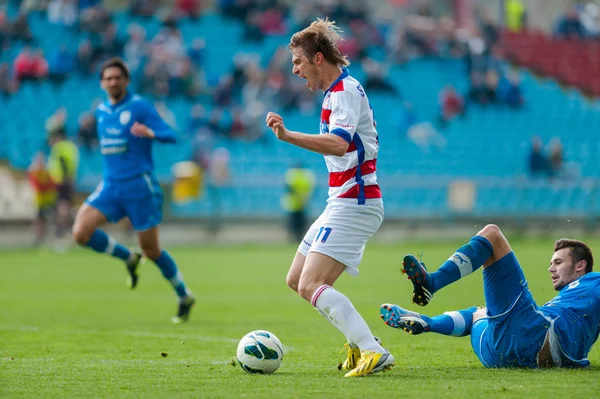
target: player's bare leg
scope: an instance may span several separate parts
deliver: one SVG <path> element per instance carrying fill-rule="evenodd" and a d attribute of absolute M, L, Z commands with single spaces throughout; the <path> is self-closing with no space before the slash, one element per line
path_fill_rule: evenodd
<path fill-rule="evenodd" d="M 129 275 L 128 285 L 132 289 L 136 287 L 138 280 L 138 274 L 137 269 L 141 258 L 141 254 L 132 252 L 127 248 L 98 228 L 107 221 L 106 216 L 96 208 L 84 203 L 80 208 L 76 215 L 72 231 L 73 238 L 79 245 L 86 246 L 97 252 L 107 254 L 120 259 L 124 261 Z"/>
<path fill-rule="evenodd" d="M 192 293 L 188 290 L 183 280 L 183 277 L 179 271 L 176 264 L 167 251 L 161 250 L 159 243 L 159 228 L 157 226 L 147 230 L 138 232 L 138 238 L 140 246 L 145 256 L 153 261 L 157 265 L 164 277 L 172 286 L 179 298 L 179 303 L 177 313 L 172 320 L 173 323 L 178 324 L 188 320 L 191 309 L 195 302 L 195 298 Z"/>
<path fill-rule="evenodd" d="M 301 252 L 297 251 L 286 277 L 286 283 L 290 288 L 296 292 L 298 292 L 299 281 L 304 265 L 306 258 Z"/>
<path fill-rule="evenodd" d="M 356 367 L 347 373 L 347 377 L 361 376 L 389 369 L 395 364 L 393 356 L 378 343 L 364 320 L 356 310 L 348 298 L 331 287 L 347 267 L 329 256 L 315 252 L 310 252 L 306 258 L 300 277 L 298 288 L 298 294 L 308 301 L 325 317 L 346 336 L 348 343 L 355 345 L 360 351 L 360 358 L 357 362 Z"/>

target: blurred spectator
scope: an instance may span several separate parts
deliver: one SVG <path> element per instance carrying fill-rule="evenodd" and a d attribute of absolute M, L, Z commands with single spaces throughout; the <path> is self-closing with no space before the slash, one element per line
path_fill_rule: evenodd
<path fill-rule="evenodd" d="M 82 11 L 80 15 L 80 29 L 83 31 L 87 31 L 94 34 L 99 35 L 103 33 L 111 22 L 111 17 L 109 13 L 100 5 L 96 6 L 90 7 Z"/>
<path fill-rule="evenodd" d="M 264 39 L 264 33 L 261 28 L 261 15 L 258 11 L 254 11 L 249 13 L 246 19 L 245 26 L 244 25 L 245 30 L 243 35 L 242 40 L 246 42 L 250 42 L 261 43 Z"/>
<path fill-rule="evenodd" d="M 493 70 L 502 77 L 507 71 L 509 66 L 507 60 L 506 62 L 504 51 L 502 47 L 496 44 L 491 50 L 487 60 L 487 70 Z"/>
<path fill-rule="evenodd" d="M 363 62 L 363 68 L 366 74 L 366 77 L 364 87 L 367 92 L 380 92 L 389 93 L 395 96 L 399 95 L 397 89 L 385 79 L 386 72 L 381 64 L 367 57 Z"/>
<path fill-rule="evenodd" d="M 481 34 L 483 39 L 485 43 L 485 47 L 488 51 L 494 47 L 497 43 L 499 39 L 500 35 L 497 28 L 495 23 L 492 18 L 490 13 L 488 10 L 484 10 L 484 12 L 480 19 L 480 24 Z"/>
<path fill-rule="evenodd" d="M 457 116 L 462 114 L 464 110 L 464 102 L 462 97 L 457 93 L 453 85 L 448 85 L 441 90 L 440 95 L 439 102 L 441 110 L 441 114 L 440 118 L 442 127 L 446 125 L 453 119 Z"/>
<path fill-rule="evenodd" d="M 515 71 L 511 71 L 502 81 L 502 87 L 500 96 L 502 102 L 506 104 L 513 109 L 517 109 L 523 106 L 524 100 L 520 83 L 520 75 Z"/>
<path fill-rule="evenodd" d="M 192 138 L 200 129 L 205 127 L 209 123 L 206 116 L 204 107 L 200 104 L 196 104 L 191 107 L 189 119 L 188 124 L 188 133 Z"/>
<path fill-rule="evenodd" d="M 560 138 L 556 137 L 551 140 L 550 145 L 550 154 L 549 158 L 552 175 L 557 176 L 561 176 L 564 171 L 564 161 L 563 146 L 561 142 Z"/>
<path fill-rule="evenodd" d="M 45 127 L 47 133 L 47 137 L 58 136 L 66 136 L 66 126 L 68 113 L 66 107 L 60 107 L 46 120 Z"/>
<path fill-rule="evenodd" d="M 171 91 L 173 95 L 183 95 L 190 100 L 194 100 L 200 92 L 201 90 L 200 78 L 194 69 L 189 59 L 185 58 L 181 62 L 180 67 L 171 78 Z"/>
<path fill-rule="evenodd" d="M 182 16 L 188 17 L 193 19 L 197 19 L 201 14 L 202 6 L 200 0 L 176 0 L 176 9 L 178 14 Z"/>
<path fill-rule="evenodd" d="M 16 81 L 12 78 L 9 67 L 8 63 L 2 63 L 0 66 L 0 94 L 5 98 L 7 98 L 17 90 L 17 85 Z"/>
<path fill-rule="evenodd" d="M 152 17 L 156 11 L 157 7 L 158 0 L 132 0 L 130 3 L 129 11 L 132 15 L 144 17 Z"/>
<path fill-rule="evenodd" d="M 213 93 L 213 99 L 216 106 L 223 107 L 227 107 L 232 103 L 234 86 L 232 76 L 226 75 L 221 77 L 219 84 L 215 89 Z"/>
<path fill-rule="evenodd" d="M 56 50 L 50 55 L 49 60 L 49 76 L 50 80 L 56 83 L 62 83 L 74 69 L 75 63 L 74 57 L 68 50 L 66 45 L 63 44 Z"/>
<path fill-rule="evenodd" d="M 92 46 L 90 42 L 86 40 L 81 43 L 77 48 L 76 61 L 77 71 L 83 76 L 88 76 L 94 73 L 94 58 L 93 50 Z"/>
<path fill-rule="evenodd" d="M 526 10 L 525 6 L 521 0 L 505 0 L 505 11 L 506 25 L 507 29 L 513 32 L 519 32 L 523 30 L 526 25 Z"/>
<path fill-rule="evenodd" d="M 441 58 L 450 58 L 457 59 L 463 56 L 465 51 L 464 45 L 457 36 L 455 23 L 451 18 L 445 17 L 440 18 L 436 32 L 437 38 L 436 48 L 438 53 Z"/>
<path fill-rule="evenodd" d="M 282 35 L 286 31 L 281 10 L 274 8 L 270 8 L 263 13 L 260 18 L 260 27 L 262 32 L 266 35 Z"/>
<path fill-rule="evenodd" d="M 201 70 L 204 66 L 205 55 L 206 49 L 206 44 L 204 38 L 195 38 L 192 43 L 188 51 L 188 56 L 194 67 Z"/>
<path fill-rule="evenodd" d="M 111 23 L 106 26 L 104 30 L 100 35 L 99 42 L 94 49 L 94 60 L 100 62 L 107 58 L 122 55 L 125 44 L 121 38 L 119 38 L 116 24 Z"/>
<path fill-rule="evenodd" d="M 563 15 L 558 19 L 554 32 L 554 36 L 558 38 L 571 39 L 580 39 L 586 37 L 586 31 L 584 26 L 580 20 L 578 11 L 575 5 L 570 5 L 567 9 Z"/>
<path fill-rule="evenodd" d="M 48 64 L 44 57 L 41 50 L 31 50 L 25 46 L 15 60 L 13 66 L 16 82 L 28 81 L 26 80 L 37 81 L 46 77 L 48 73 Z"/>
<path fill-rule="evenodd" d="M 580 18 L 581 22 L 585 29 L 588 36 L 597 39 L 600 37 L 600 7 L 596 4 L 591 2 L 587 3 L 580 14 Z"/>
<path fill-rule="evenodd" d="M 483 74 L 487 71 L 488 65 L 488 60 L 486 54 L 486 48 L 485 43 L 483 39 L 479 37 L 474 37 L 469 39 L 467 48 L 468 48 L 467 56 L 466 60 L 467 64 L 467 70 L 470 75 L 474 72 Z"/>
<path fill-rule="evenodd" d="M 22 12 L 27 13 L 31 11 L 44 11 L 47 9 L 48 3 L 49 0 L 16 0 L 20 5 L 19 10 Z"/>
<path fill-rule="evenodd" d="M 232 119 L 230 128 L 228 129 L 229 133 L 229 137 L 233 139 L 244 139 L 247 133 L 246 128 L 246 124 L 243 118 L 242 110 L 238 106 L 232 110 Z"/>
<path fill-rule="evenodd" d="M 78 144 L 89 152 L 94 151 L 98 146 L 97 126 L 95 118 L 93 112 L 86 112 L 80 117 L 79 122 L 78 132 L 77 134 Z"/>
<path fill-rule="evenodd" d="M 281 200 L 282 206 L 288 214 L 288 230 L 291 242 L 300 242 L 307 230 L 307 220 L 308 206 L 315 189 L 315 175 L 310 169 L 303 167 L 302 163 L 300 161 L 285 173 L 285 193 Z"/>
<path fill-rule="evenodd" d="M 128 32 L 129 38 L 125 44 L 123 52 L 125 61 L 130 69 L 131 73 L 135 76 L 139 70 L 148 52 L 148 45 L 145 40 L 146 38 L 146 32 L 144 28 L 137 24 L 130 24 L 128 27 Z"/>
<path fill-rule="evenodd" d="M 19 40 L 29 44 L 33 42 L 33 36 L 30 29 L 27 18 L 27 13 L 21 12 L 14 21 L 9 24 L 8 33 L 9 31 L 9 37 L 15 40 Z"/>
<path fill-rule="evenodd" d="M 48 19 L 51 23 L 59 25 L 70 26 L 74 26 L 78 19 L 78 13 L 77 4 L 76 0 L 52 0 L 49 4 L 47 9 Z"/>
<path fill-rule="evenodd" d="M 532 143 L 531 150 L 529 155 L 528 162 L 529 172 L 532 177 L 552 177 L 552 170 L 548 158 L 544 155 L 543 150 L 543 144 L 541 138 L 535 135 L 532 139 Z"/>
<path fill-rule="evenodd" d="M 470 103 L 475 103 L 481 105 L 487 105 L 491 103 L 495 103 L 497 100 L 497 95 L 496 91 L 498 83 L 498 75 L 493 71 L 489 71 L 485 76 L 480 72 L 476 72 L 474 71 L 471 76 L 471 86 L 468 97 Z"/>
<path fill-rule="evenodd" d="M 47 222 L 53 213 L 57 201 L 56 185 L 52 179 L 46 167 L 44 154 L 40 152 L 36 154 L 33 161 L 28 170 L 28 175 L 29 181 L 35 193 L 35 203 L 37 210 L 36 218 L 34 219 L 35 245 L 39 245 L 43 242 L 45 235 Z"/>
<path fill-rule="evenodd" d="M 229 164 L 230 160 L 230 153 L 225 147 L 218 147 L 212 154 L 210 158 L 209 168 L 208 191 L 211 200 L 212 212 L 209 223 L 209 230 L 215 233 L 219 231 L 222 225 L 221 206 L 223 190 L 229 183 L 231 177 Z"/>

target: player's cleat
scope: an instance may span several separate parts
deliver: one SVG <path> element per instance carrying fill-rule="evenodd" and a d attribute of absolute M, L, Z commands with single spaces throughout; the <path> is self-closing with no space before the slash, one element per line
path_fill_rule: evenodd
<path fill-rule="evenodd" d="M 126 263 L 127 270 L 129 274 L 127 281 L 127 286 L 131 289 L 135 289 L 138 283 L 139 277 L 138 269 L 143 256 L 139 253 L 134 253 L 134 261 Z"/>
<path fill-rule="evenodd" d="M 342 353 L 346 348 L 347 352 L 347 359 L 342 363 L 338 364 L 338 370 L 346 370 L 350 371 L 356 368 L 359 358 L 360 360 L 361 353 L 359 348 L 350 346 L 347 342 L 344 347 L 340 353 Z M 380 345 L 382 345 L 382 341 L 378 337 L 374 337 L 375 341 Z"/>
<path fill-rule="evenodd" d="M 385 324 L 393 328 L 402 329 L 410 334 L 415 335 L 430 331 L 430 327 L 421 317 L 418 313 L 412 312 L 404 309 L 396 305 L 388 304 L 382 305 L 380 310 L 381 318 L 384 320 Z"/>
<path fill-rule="evenodd" d="M 405 273 L 414 286 L 412 298 L 412 302 L 420 306 L 426 306 L 430 301 L 432 297 L 431 288 L 431 278 L 424 264 L 414 256 L 409 254 L 404 257 L 402 265 L 402 273 Z"/>
<path fill-rule="evenodd" d="M 338 370 L 347 370 L 349 371 L 355 368 L 360 358 L 360 349 L 357 347 L 351 347 L 349 343 L 345 343 L 341 353 L 347 348 L 347 359 L 342 363 L 338 364 Z"/>
<path fill-rule="evenodd" d="M 188 295 L 188 296 L 179 301 L 178 311 L 176 316 L 172 318 L 172 324 L 179 324 L 188 321 L 191 309 L 195 303 L 195 297 L 192 295 Z"/>
<path fill-rule="evenodd" d="M 345 374 L 345 377 L 358 377 L 373 374 L 382 371 L 390 370 L 395 364 L 395 359 L 386 349 L 385 352 L 381 353 L 370 351 L 362 351 L 356 367 L 352 370 Z"/>

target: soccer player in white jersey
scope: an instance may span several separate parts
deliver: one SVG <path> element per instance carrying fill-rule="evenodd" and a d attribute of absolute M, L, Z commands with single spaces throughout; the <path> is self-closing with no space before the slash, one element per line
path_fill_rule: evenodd
<path fill-rule="evenodd" d="M 347 297 L 331 287 L 344 271 L 356 276 L 367 240 L 377 231 L 383 219 L 384 212 L 382 198 L 376 177 L 376 163 L 378 151 L 378 135 L 368 99 L 360 83 L 350 76 L 346 67 L 350 64 L 338 47 L 339 36 L 337 28 L 333 21 L 318 19 L 305 29 L 293 35 L 289 47 L 292 53 L 293 73 L 306 81 L 310 91 L 322 90 L 324 94 L 321 116 L 320 134 L 307 134 L 287 130 L 281 116 L 272 112 L 267 113 L 266 122 L 279 140 L 324 155 L 329 173 L 329 197 L 326 209 L 309 229 L 299 247 L 286 278 L 287 285 L 309 302 L 347 338 L 348 357 L 341 367 L 347 370 L 346 377 L 357 377 L 389 369 L 395 364 L 393 356 L 379 344 L 366 323 Z"/>

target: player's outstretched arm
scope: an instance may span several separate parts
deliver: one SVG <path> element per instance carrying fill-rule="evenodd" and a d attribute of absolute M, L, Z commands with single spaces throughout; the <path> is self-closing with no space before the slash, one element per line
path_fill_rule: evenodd
<path fill-rule="evenodd" d="M 270 112 L 266 116 L 266 124 L 273 132 L 279 140 L 283 141 L 314 152 L 325 155 L 343 156 L 349 147 L 349 143 L 341 137 L 334 134 L 327 134 L 319 135 L 309 134 L 291 131 L 285 128 L 282 117 L 276 113 Z"/>

